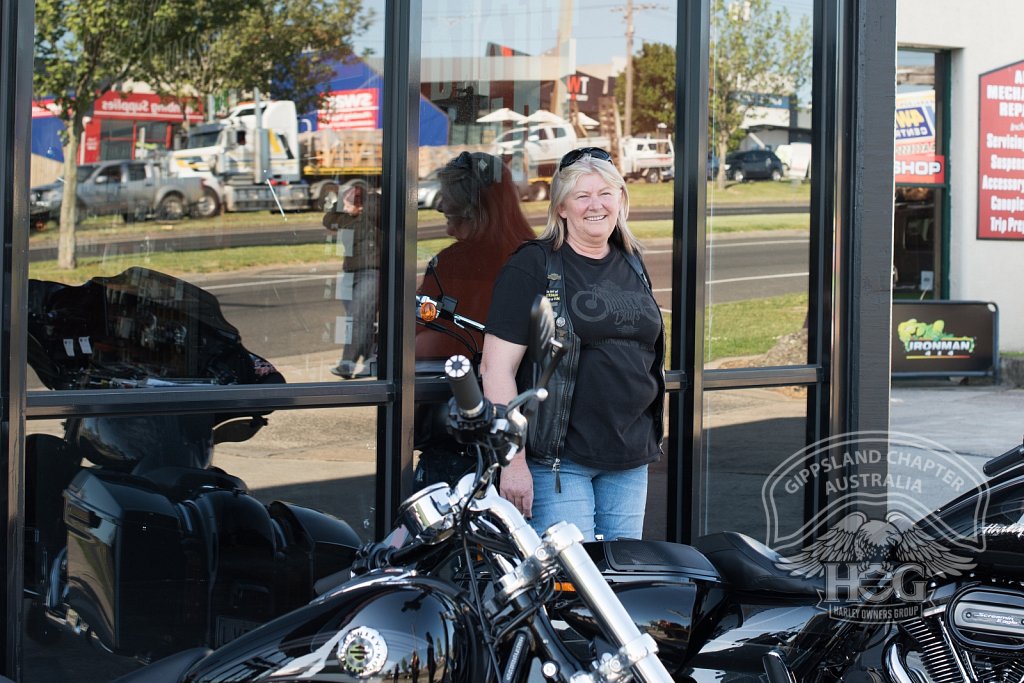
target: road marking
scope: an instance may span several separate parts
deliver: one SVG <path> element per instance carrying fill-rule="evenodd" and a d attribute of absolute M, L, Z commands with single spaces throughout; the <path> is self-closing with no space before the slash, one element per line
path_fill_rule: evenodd
<path fill-rule="evenodd" d="M 726 278 L 717 280 L 713 280 L 706 283 L 708 285 L 721 284 L 738 282 L 764 280 L 782 278 L 805 277 L 809 276 L 809 272 L 798 272 L 796 273 L 789 273 L 758 276 L 753 276 L 734 278 Z M 651 290 L 655 293 L 671 292 L 672 288 L 658 288 Z"/>
<path fill-rule="evenodd" d="M 330 275 L 316 275 L 287 277 L 274 280 L 261 280 L 237 283 L 206 286 L 202 288 L 208 291 L 211 291 L 259 286 L 304 282 L 322 280 L 334 280 L 336 277 L 335 273 Z"/>
<path fill-rule="evenodd" d="M 709 247 L 714 248 L 739 247 L 752 246 L 770 246 L 777 245 L 800 244 L 809 243 L 809 239 L 786 239 L 784 240 L 756 241 L 732 242 L 717 242 L 714 240 L 710 240 Z"/>

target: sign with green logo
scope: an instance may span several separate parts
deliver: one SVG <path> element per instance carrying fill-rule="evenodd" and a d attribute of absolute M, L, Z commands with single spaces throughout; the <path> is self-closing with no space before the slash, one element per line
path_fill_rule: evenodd
<path fill-rule="evenodd" d="M 893 309 L 891 344 L 892 354 L 892 375 L 896 377 L 927 376 L 981 376 L 994 375 L 998 366 L 998 350 L 996 341 L 998 312 L 995 304 L 986 302 L 926 301 L 910 302 L 894 301 Z"/>

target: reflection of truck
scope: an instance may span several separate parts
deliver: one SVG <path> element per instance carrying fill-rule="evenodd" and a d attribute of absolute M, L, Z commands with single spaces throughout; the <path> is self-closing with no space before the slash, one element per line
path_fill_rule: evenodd
<path fill-rule="evenodd" d="M 516 127 L 496 138 L 494 142 L 495 152 L 507 156 L 516 152 L 525 153 L 530 168 L 531 198 L 541 200 L 546 198 L 551 176 L 555 173 L 557 161 L 567 152 L 576 148 L 590 146 L 602 148 L 612 153 L 624 177 L 628 180 L 644 179 L 652 183 L 670 179 L 674 176 L 674 149 L 671 139 L 646 137 L 625 137 L 620 142 L 618 150 L 613 150 L 610 138 L 606 136 L 579 137 L 569 122 L 528 125 Z"/>
<path fill-rule="evenodd" d="M 215 214 L 218 209 L 218 195 L 200 178 L 169 177 L 157 163 L 144 160 L 124 160 L 82 165 L 78 167 L 76 193 L 80 219 L 97 215 L 122 215 L 125 220 L 144 219 L 153 216 L 165 220 L 175 220 L 187 215 L 205 217 Z M 31 213 L 34 228 L 43 229 L 47 221 L 59 219 L 64 190 L 62 182 L 31 188 Z"/>
<path fill-rule="evenodd" d="M 299 135 L 299 124 L 294 102 L 289 100 L 271 100 L 259 102 L 259 118 L 254 102 L 243 103 L 231 110 L 226 117 L 215 122 L 198 125 L 189 131 L 186 147 L 171 153 L 170 168 L 179 176 L 195 175 L 216 178 L 221 189 L 221 203 L 226 211 L 256 211 L 281 209 L 287 211 L 301 211 L 321 206 L 325 195 L 331 189 L 337 192 L 337 183 L 324 176 L 334 176 L 315 165 L 310 165 L 301 153 L 306 148 Z M 380 174 L 379 161 L 375 173 Z"/>

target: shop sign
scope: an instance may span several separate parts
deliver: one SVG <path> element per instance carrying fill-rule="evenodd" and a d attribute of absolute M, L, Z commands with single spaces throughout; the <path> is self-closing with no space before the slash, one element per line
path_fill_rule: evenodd
<path fill-rule="evenodd" d="M 326 98 L 326 107 L 318 110 L 318 118 L 320 126 L 336 130 L 372 130 L 378 128 L 379 96 L 379 90 L 374 88 L 343 90 L 330 91 Z"/>
<path fill-rule="evenodd" d="M 93 118 L 98 119 L 119 119 L 179 122 L 183 120 L 182 106 L 178 101 L 164 99 L 160 95 L 144 93 L 121 93 L 109 91 L 95 101 L 93 108 Z M 186 110 L 190 122 L 197 123 L 202 121 L 202 114 L 187 105 Z"/>
<path fill-rule="evenodd" d="M 945 161 L 943 155 L 932 154 L 903 155 L 894 159 L 894 179 L 896 183 L 915 184 L 919 185 L 926 184 L 940 184 L 944 182 L 945 176 Z"/>
<path fill-rule="evenodd" d="M 998 347 L 996 342 L 998 310 L 994 303 L 963 301 L 894 301 L 891 346 L 893 376 L 983 376 L 994 375 L 998 364 Z"/>
<path fill-rule="evenodd" d="M 980 75 L 979 92 L 979 119 L 978 210 L 977 237 L 981 239 L 1024 240 L 1024 60 Z"/>
<path fill-rule="evenodd" d="M 941 184 L 945 182 L 945 155 L 936 154 L 935 131 L 935 90 L 927 90 L 915 92 L 896 94 L 896 104 L 894 134 L 894 179 L 896 183 L 920 185 L 933 184 Z"/>

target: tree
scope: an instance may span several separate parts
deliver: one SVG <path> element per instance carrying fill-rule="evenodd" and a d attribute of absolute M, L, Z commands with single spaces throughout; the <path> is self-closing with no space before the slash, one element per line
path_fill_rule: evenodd
<path fill-rule="evenodd" d="M 639 53 L 633 58 L 634 80 L 633 107 L 633 130 L 649 132 L 657 131 L 660 124 L 665 124 L 669 130 L 673 130 L 675 118 L 675 99 L 671 95 L 677 88 L 675 73 L 676 51 L 668 44 L 643 42 Z M 616 99 L 621 109 L 625 107 L 625 78 L 617 78 L 616 83 Z"/>
<path fill-rule="evenodd" d="M 794 107 L 798 93 L 810 76 L 811 58 L 811 25 L 806 16 L 794 25 L 786 9 L 772 10 L 770 0 L 714 0 L 712 8 L 712 25 L 710 59 L 709 130 L 711 145 L 720 160 L 717 181 L 719 189 L 725 188 L 725 160 L 731 141 L 740 131 L 747 116 L 765 97 L 780 96 L 787 97 Z"/>
<path fill-rule="evenodd" d="M 58 247 L 58 266 L 69 270 L 76 267 L 76 228 L 79 210 L 76 198 L 78 148 L 84 129 L 84 119 L 97 99 L 113 88 L 136 75 L 142 58 L 149 45 L 154 5 L 150 2 L 125 2 L 121 0 L 36 0 L 36 15 L 34 91 L 37 97 L 53 96 L 58 116 L 63 122 L 64 183 Z"/>
<path fill-rule="evenodd" d="M 352 36 L 367 29 L 373 14 L 363 10 L 361 0 L 165 0 L 163 10 L 169 32 L 175 39 L 162 49 L 152 51 L 146 64 L 146 78 L 159 92 L 180 100 L 234 90 L 250 93 L 257 89 L 275 98 L 294 100 L 299 111 L 307 111 L 319 103 L 323 83 L 331 79 L 334 63 L 353 53 Z"/>

